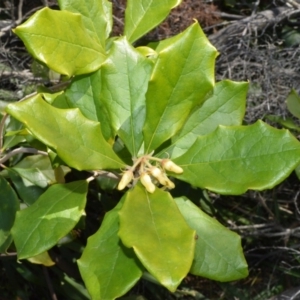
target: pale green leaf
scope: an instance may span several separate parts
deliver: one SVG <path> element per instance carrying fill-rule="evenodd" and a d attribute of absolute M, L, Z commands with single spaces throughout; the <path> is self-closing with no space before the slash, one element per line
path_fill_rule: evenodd
<path fill-rule="evenodd" d="M 35 58 L 44 63 L 51 69 L 59 73 L 64 74 L 69 76 L 87 73 L 97 70 L 105 59 L 105 52 L 100 44 L 90 37 L 82 22 L 81 16 L 67 11 L 52 10 L 46 7 L 38 11 L 24 23 L 13 30 L 23 41 L 27 49 Z"/>
<path fill-rule="evenodd" d="M 52 186 L 31 206 L 17 213 L 16 220 L 12 229 L 12 234 L 17 250 L 19 259 L 29 258 L 48 250 L 55 245 L 58 241 L 72 230 L 77 223 L 84 212 L 88 183 L 85 181 L 75 181 L 67 184 L 56 184 Z"/>
<path fill-rule="evenodd" d="M 168 148 L 161 151 L 165 154 L 167 151 L 173 159 L 185 153 L 190 148 L 197 138 L 199 136 L 208 134 L 215 130 L 220 125 L 232 126 L 235 125 L 241 125 L 245 112 L 246 98 L 248 87 L 248 83 L 244 82 L 233 82 L 228 80 L 224 80 L 216 84 L 213 90 L 208 95 L 203 105 L 195 108 L 178 134 L 172 138 L 172 145 Z"/>
<path fill-rule="evenodd" d="M 79 108 L 85 117 L 91 120 L 95 121 L 99 121 L 101 124 L 101 128 L 104 138 L 111 144 L 114 142 L 115 133 L 112 128 L 111 123 L 108 112 L 100 99 L 101 95 L 101 89 L 102 73 L 101 68 L 95 72 L 91 74 L 76 76 L 72 81 L 69 87 L 65 90 L 65 95 L 67 99 L 68 106 L 71 108 Z"/>
<path fill-rule="evenodd" d="M 195 186 L 208 189 L 223 194 L 243 194 L 247 189 L 258 190 L 263 190 L 272 188 L 286 178 L 300 162 L 300 144 L 297 140 L 289 131 L 276 129 L 259 120 L 254 124 L 249 126 L 234 126 L 230 127 L 220 126 L 212 133 L 208 135 L 199 137 L 186 153 L 174 160 L 174 162 L 182 167 L 184 171 L 181 175 L 173 175 Z"/>
<path fill-rule="evenodd" d="M 0 201 L 0 254 L 6 251 L 12 241 L 11 233 L 10 232 L 15 220 L 16 213 L 19 208 L 19 202 L 18 198 L 16 194 L 10 185 L 5 179 L 0 176 L 0 190 L 1 194 Z"/>
<path fill-rule="evenodd" d="M 173 136 L 180 130 L 194 106 L 202 104 L 208 91 L 212 90 L 214 83 L 214 63 L 217 52 L 205 36 L 198 23 L 195 23 L 182 33 L 168 40 L 161 42 L 158 50 L 158 56 L 150 82 L 146 97 L 146 119 L 143 131 L 145 142 L 146 153 L 150 153 L 164 142 Z"/>
<path fill-rule="evenodd" d="M 177 6 L 181 3 L 181 0 L 127 0 L 127 4 L 125 12 L 125 23 L 124 34 L 131 43 L 132 43 L 155 27 L 165 19 L 168 15 L 171 9 Z"/>
<path fill-rule="evenodd" d="M 105 42 L 106 38 L 108 38 L 112 28 L 112 3 L 106 0 L 58 0 L 59 5 L 61 10 L 67 10 L 71 12 L 81 14 L 83 23 L 86 29 L 89 33 L 91 37 L 95 39 L 98 43 L 102 45 L 103 49 L 105 49 Z"/>
<path fill-rule="evenodd" d="M 153 65 L 151 61 L 146 58 L 134 49 L 124 37 L 114 41 L 107 59 L 101 68 L 102 72 L 101 101 L 109 115 L 109 118 L 114 129 L 119 135 L 133 156 L 137 156 L 138 151 L 142 144 L 143 140 L 142 129 L 145 118 L 145 95 L 148 85 L 148 83 Z"/>
<path fill-rule="evenodd" d="M 296 91 L 292 89 L 288 96 L 286 101 L 287 103 L 288 110 L 296 117 L 300 119 L 300 97 Z"/>
<path fill-rule="evenodd" d="M 123 204 L 123 200 L 112 210 L 106 214 L 99 230 L 92 236 L 88 240 L 87 245 L 81 257 L 78 261 L 79 269 L 86 286 L 93 300 L 94 299 L 114 299 L 121 296 L 133 287 L 142 275 L 142 270 L 132 250 L 124 247 L 121 242 L 118 236 L 119 226 L 119 218 L 118 213 Z"/>
<path fill-rule="evenodd" d="M 54 149 L 60 157 L 70 166 L 81 170 L 112 169 L 116 169 L 124 167 L 124 163 L 119 159 L 110 146 L 105 140 L 102 135 L 100 124 L 96 122 L 86 119 L 81 113 L 79 109 L 60 109 L 53 107 L 45 102 L 39 94 L 33 98 L 21 102 L 8 105 L 7 111 L 17 119 L 24 123 L 34 136 L 48 146 Z"/>
<path fill-rule="evenodd" d="M 120 228 L 119 235 L 125 246 L 132 247 L 140 260 L 149 272 L 163 285 L 171 291 L 175 291 L 180 282 L 187 274 L 191 266 L 194 254 L 195 240 L 195 233 L 186 223 L 178 209 L 176 204 L 170 194 L 157 188 L 153 194 L 149 194 L 139 182 L 131 191 L 127 192 L 124 204 L 120 212 Z"/>
<path fill-rule="evenodd" d="M 197 235 L 194 260 L 190 272 L 195 275 L 223 282 L 237 280 L 246 277 L 248 274 L 247 263 L 244 257 L 241 245 L 241 239 L 239 235 L 229 230 L 221 224 L 215 219 L 206 214 L 190 201 L 185 198 L 174 198 L 177 204 L 188 225 L 196 231 Z"/>

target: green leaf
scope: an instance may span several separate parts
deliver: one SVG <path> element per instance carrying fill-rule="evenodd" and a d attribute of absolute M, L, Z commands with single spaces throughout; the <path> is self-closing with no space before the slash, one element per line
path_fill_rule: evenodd
<path fill-rule="evenodd" d="M 6 180 L 0 176 L 0 189 L 1 193 L 0 208 L 0 254 L 6 251 L 12 241 L 12 237 L 10 233 L 12 227 L 14 223 L 17 210 L 19 210 L 19 201 L 17 195 Z"/>
<path fill-rule="evenodd" d="M 248 87 L 248 83 L 244 82 L 233 82 L 228 80 L 224 80 L 216 84 L 214 88 L 206 98 L 205 102 L 194 110 L 178 134 L 172 138 L 172 144 L 168 149 L 164 149 L 163 153 L 168 152 L 172 158 L 178 157 L 186 152 L 190 148 L 197 138 L 199 136 L 208 134 L 215 130 L 220 125 L 230 126 L 237 125 L 241 125 L 245 112 L 246 98 Z"/>
<path fill-rule="evenodd" d="M 119 217 L 118 213 L 123 204 L 122 200 L 115 208 L 106 214 L 99 230 L 92 236 L 88 240 L 87 245 L 81 257 L 78 261 L 79 269 L 86 286 L 93 300 L 94 299 L 114 299 L 121 296 L 134 286 L 134 285 L 142 275 L 142 270 L 132 250 L 124 247 L 121 242 L 118 236 L 119 226 Z"/>
<path fill-rule="evenodd" d="M 72 82 L 65 92 L 65 95 L 67 99 L 68 106 L 71 108 L 79 108 L 85 117 L 91 120 L 100 122 L 103 135 L 109 143 L 113 143 L 115 135 L 115 133 L 112 128 L 111 123 L 108 112 L 103 104 L 101 100 L 101 89 L 102 73 L 101 68 L 92 74 L 76 76 L 72 81 Z"/>
<path fill-rule="evenodd" d="M 44 63 L 50 68 L 59 73 L 64 74 L 69 76 L 93 72 L 99 68 L 105 59 L 105 52 L 100 44 L 90 37 L 88 32 L 84 26 L 80 15 L 65 11 L 52 10 L 46 7 L 38 11 L 24 23 L 13 30 L 23 41 L 27 49 L 35 58 Z"/>
<path fill-rule="evenodd" d="M 157 50 L 159 54 L 151 78 L 146 96 L 146 121 L 143 130 L 146 153 L 150 153 L 164 142 L 176 134 L 182 127 L 191 110 L 197 105 L 202 104 L 208 91 L 212 89 L 214 84 L 214 63 L 217 52 L 205 36 L 198 23 L 195 23 L 182 33 L 168 40 L 161 42 Z"/>
<path fill-rule="evenodd" d="M 300 145 L 296 138 L 287 130 L 278 130 L 258 120 L 255 124 L 248 126 L 234 126 L 230 127 L 220 126 L 211 134 L 204 136 L 200 136 L 185 154 L 173 160 L 178 165 L 182 167 L 184 171 L 182 175 L 173 175 L 195 186 L 208 189 L 223 194 L 243 194 L 247 189 L 260 190 L 272 188 L 286 178 L 290 174 L 300 161 Z"/>
<path fill-rule="evenodd" d="M 241 245 L 241 239 L 239 235 L 229 230 L 221 224 L 215 219 L 206 214 L 190 201 L 186 198 L 174 198 L 179 209 L 189 226 L 195 230 L 196 230 L 197 236 L 194 260 L 190 272 L 192 274 L 223 282 L 237 280 L 248 276 L 248 272 L 247 263 L 244 257 Z"/>
<path fill-rule="evenodd" d="M 175 291 L 180 282 L 187 274 L 191 266 L 194 254 L 195 240 L 195 232 L 187 225 L 170 194 L 157 188 L 153 194 L 149 194 L 141 184 L 137 184 L 132 190 L 126 193 L 124 205 L 120 211 L 120 228 L 119 235 L 125 246 L 133 248 L 137 256 L 149 272 L 163 285 L 171 291 Z"/>
<path fill-rule="evenodd" d="M 295 90 L 291 90 L 291 91 L 288 96 L 286 101 L 287 103 L 287 107 L 290 112 L 296 117 L 300 119 L 300 98 L 298 94 Z"/>
<path fill-rule="evenodd" d="M 49 157 L 40 155 L 33 155 L 31 156 L 25 157 L 22 161 L 15 165 L 12 169 L 17 172 L 20 176 L 28 181 L 34 185 L 39 187 L 44 188 L 51 184 L 53 184 L 57 182 L 55 175 L 55 172 L 52 167 Z M 62 168 L 63 172 L 63 175 L 65 175 L 71 170 L 67 167 L 63 166 Z"/>
<path fill-rule="evenodd" d="M 52 247 L 62 238 L 72 230 L 84 212 L 88 183 L 85 181 L 76 181 L 66 184 L 56 184 L 52 186 L 31 206 L 17 213 L 15 224 L 12 229 L 12 233 L 17 250 L 19 259 L 29 258 L 48 250 Z"/>
<path fill-rule="evenodd" d="M 300 128 L 295 121 L 291 118 L 284 118 L 280 116 L 274 115 L 265 115 L 265 119 L 269 120 L 273 122 L 275 122 L 279 124 L 285 128 L 290 130 L 294 130 L 300 132 Z"/>
<path fill-rule="evenodd" d="M 10 178 L 16 191 L 18 194 L 20 199 L 24 201 L 25 204 L 29 206 L 33 204 L 45 191 L 45 188 L 42 188 L 28 181 L 24 178 L 19 175 L 15 170 L 11 169 L 7 169 Z"/>
<path fill-rule="evenodd" d="M 168 15 L 171 9 L 177 6 L 181 3 L 181 0 L 127 0 L 127 4 L 125 12 L 125 23 L 124 34 L 131 43 L 132 43 L 144 35 L 164 20 Z"/>
<path fill-rule="evenodd" d="M 36 138 L 55 150 L 60 157 L 70 166 L 80 170 L 113 169 L 117 169 L 125 166 L 113 151 L 110 145 L 103 138 L 99 122 L 91 121 L 85 118 L 78 109 L 61 109 L 55 108 L 43 101 L 39 94 L 33 98 L 21 102 L 8 105 L 7 111 L 17 119 L 24 123 Z"/>
<path fill-rule="evenodd" d="M 145 118 L 145 95 L 153 64 L 152 62 L 143 56 L 132 47 L 125 38 L 121 38 L 113 42 L 108 58 L 103 65 L 101 69 L 103 74 L 102 79 L 101 101 L 104 105 L 112 125 L 115 131 L 119 131 L 119 135 L 133 156 L 137 156 L 139 150 L 143 141 L 142 129 Z"/>
<path fill-rule="evenodd" d="M 83 23 L 90 36 L 98 42 L 105 50 L 105 42 L 106 38 L 108 38 L 112 28 L 112 3 L 106 0 L 87 0 L 83 1 L 79 0 L 58 0 L 59 5 L 61 10 L 67 10 L 71 12 L 81 14 Z"/>

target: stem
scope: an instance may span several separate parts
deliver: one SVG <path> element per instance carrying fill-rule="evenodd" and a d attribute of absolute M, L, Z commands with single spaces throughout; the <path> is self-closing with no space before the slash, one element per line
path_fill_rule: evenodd
<path fill-rule="evenodd" d="M 44 265 L 43 267 L 43 271 L 47 284 L 51 297 L 52 300 L 58 300 L 57 296 L 56 295 L 51 281 L 50 278 L 47 268 Z"/>
<path fill-rule="evenodd" d="M 4 163 L 13 156 L 21 153 L 25 153 L 38 154 L 48 156 L 48 153 L 43 151 L 38 150 L 33 148 L 24 148 L 20 147 L 22 148 L 18 148 L 11 151 L 3 157 L 0 160 L 0 164 L 2 164 Z"/>

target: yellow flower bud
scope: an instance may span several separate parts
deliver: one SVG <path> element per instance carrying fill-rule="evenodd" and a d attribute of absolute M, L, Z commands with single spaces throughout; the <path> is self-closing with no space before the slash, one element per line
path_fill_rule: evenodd
<path fill-rule="evenodd" d="M 155 190 L 155 186 L 152 182 L 151 178 L 147 173 L 143 173 L 140 178 L 141 182 L 146 189 L 149 193 L 153 193 Z"/>
<path fill-rule="evenodd" d="M 118 185 L 118 190 L 122 190 L 132 181 L 134 176 L 133 177 L 133 172 L 131 170 L 127 170 L 123 175 Z"/>
<path fill-rule="evenodd" d="M 164 166 L 162 167 L 168 171 L 173 172 L 177 174 L 179 174 L 183 173 L 183 169 L 177 165 L 169 159 L 165 159 L 161 161 L 161 165 Z"/>

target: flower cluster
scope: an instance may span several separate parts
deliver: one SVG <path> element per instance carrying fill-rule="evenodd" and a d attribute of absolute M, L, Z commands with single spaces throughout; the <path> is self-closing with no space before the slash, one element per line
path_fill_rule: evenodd
<path fill-rule="evenodd" d="M 179 174 L 183 173 L 183 169 L 177 165 L 169 159 L 162 159 L 149 155 L 145 155 L 135 160 L 133 166 L 129 167 L 124 173 L 118 185 L 118 190 L 123 190 L 129 183 L 134 182 L 140 180 L 141 182 L 149 193 L 154 193 L 157 183 L 169 189 L 173 189 L 175 186 L 173 182 L 166 176 L 166 171 L 168 171 Z M 151 164 L 151 161 L 155 163 L 155 165 Z"/>

